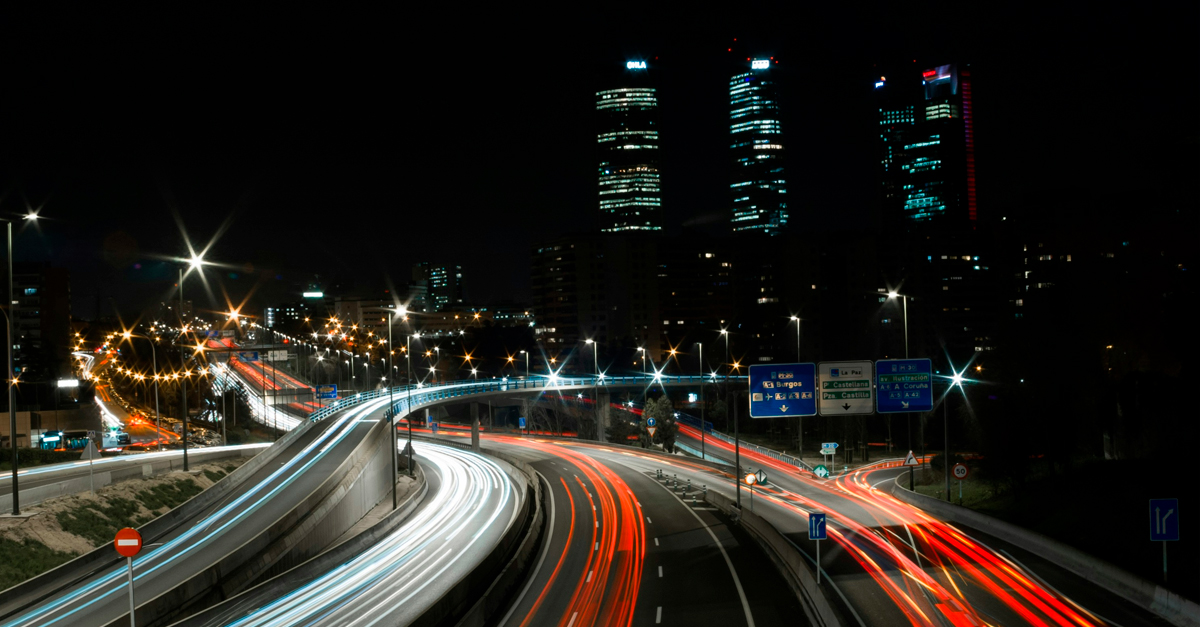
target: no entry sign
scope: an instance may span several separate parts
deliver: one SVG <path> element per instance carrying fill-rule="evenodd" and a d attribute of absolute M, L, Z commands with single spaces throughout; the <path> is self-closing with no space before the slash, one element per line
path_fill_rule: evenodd
<path fill-rule="evenodd" d="M 142 538 L 139 532 L 134 529 L 126 527 L 118 531 L 115 537 L 114 545 L 117 552 L 121 555 L 127 557 L 133 557 L 139 552 L 142 546 Z"/>

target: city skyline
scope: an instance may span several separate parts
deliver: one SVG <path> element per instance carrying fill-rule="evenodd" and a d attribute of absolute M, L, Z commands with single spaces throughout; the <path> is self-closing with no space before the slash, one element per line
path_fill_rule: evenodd
<path fill-rule="evenodd" d="M 555 41 L 563 54 L 544 54 L 532 43 L 512 43 L 555 77 L 554 107 L 528 107 L 525 100 L 493 99 L 494 117 L 473 114 L 474 92 L 502 93 L 515 66 L 498 58 L 472 62 L 472 44 L 446 53 L 446 65 L 478 67 L 478 87 L 435 76 L 430 88 L 446 95 L 451 141 L 436 138 L 432 126 L 401 123 L 385 113 L 383 87 L 367 78 L 384 66 L 376 41 L 368 36 L 346 50 L 351 74 L 336 75 L 298 40 L 281 33 L 269 36 L 297 56 L 266 79 L 243 61 L 262 58 L 242 29 L 224 26 L 235 46 L 220 52 L 193 30 L 132 31 L 129 45 L 103 45 L 81 24 L 66 24 L 48 33 L 32 28 L 24 36 L 63 44 L 27 46 L 19 36 L 8 41 L 18 79 L 36 87 L 37 97 L 5 100 L 6 117 L 26 122 L 12 127 L 0 161 L 6 214 L 40 207 L 46 222 L 17 234 L 16 253 L 21 261 L 50 261 L 72 271 L 76 315 L 93 316 L 96 301 L 158 300 L 172 286 L 174 273 L 163 258 L 187 258 L 185 238 L 222 266 L 219 278 L 234 301 L 291 292 L 317 272 L 342 285 L 372 287 L 386 276 L 403 279 L 412 264 L 425 259 L 462 265 L 480 300 L 528 297 L 529 252 L 540 235 L 586 232 L 596 211 L 594 104 L 598 83 L 588 59 L 659 57 L 666 81 L 660 90 L 666 199 L 662 219 L 667 234 L 698 231 L 719 236 L 728 229 L 728 51 L 743 26 L 712 26 L 690 34 L 638 33 Z M 1161 103 L 1144 90 L 1125 90 L 1103 78 L 1108 67 L 1137 66 L 1144 79 L 1159 85 L 1196 67 L 1194 59 L 1179 53 L 1177 37 L 1126 43 L 1105 35 L 1148 16 L 1089 12 L 1084 23 L 1063 30 L 1065 15 L 1027 24 L 1016 15 L 999 18 L 1026 34 L 1019 50 L 992 33 L 969 39 L 950 26 L 969 22 L 975 14 L 935 18 L 951 22 L 912 42 L 895 35 L 927 16 L 919 12 L 864 22 L 850 53 L 817 27 L 797 39 L 779 27 L 765 31 L 766 44 L 781 60 L 785 127 L 795 142 L 790 149 L 789 195 L 804 208 L 804 231 L 820 235 L 871 227 L 878 212 L 875 175 L 878 133 L 870 126 L 879 64 L 902 62 L 929 69 L 952 59 L 967 60 L 982 78 L 976 89 L 980 220 L 1056 215 L 1091 203 L 1093 214 L 1121 217 L 1122 198 L 1154 194 L 1152 205 L 1165 208 L 1184 202 L 1186 173 L 1193 167 L 1194 122 L 1184 113 L 1196 102 L 1194 87 L 1177 86 L 1179 97 Z M 1100 103 L 1058 121 L 1025 104 L 1030 63 L 1052 68 L 1065 93 L 1087 91 Z M 293 86 L 305 67 L 316 67 L 319 80 L 360 95 L 354 99 L 333 98 L 328 89 L 303 97 Z M 370 246 L 366 233 L 403 232 L 400 246 Z M 480 177 L 462 186 L 455 161 Z M 528 133 L 534 127 L 554 132 L 552 145 Z M 486 126 L 496 118 L 510 121 L 503 134 Z M 141 112 L 135 102 L 172 103 Z M 392 192 L 401 185 L 414 190 L 403 198 Z M 515 276 L 502 293 L 494 287 Z"/>

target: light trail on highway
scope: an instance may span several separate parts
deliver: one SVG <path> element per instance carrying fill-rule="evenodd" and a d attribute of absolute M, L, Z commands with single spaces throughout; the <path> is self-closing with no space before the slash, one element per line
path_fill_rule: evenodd
<path fill-rule="evenodd" d="M 326 624 L 353 625 L 406 624 L 419 616 L 483 559 L 515 520 L 524 496 L 501 467 L 487 457 L 435 444 L 421 446 L 420 460 L 428 477 L 431 472 L 439 479 L 427 502 L 397 529 L 358 556 L 272 602 L 236 618 L 225 618 L 212 624 L 265 627 Z"/>
<path fill-rule="evenodd" d="M 384 407 L 386 400 L 377 400 L 362 404 L 341 414 L 297 455 L 284 462 L 263 481 L 257 483 L 232 500 L 160 546 L 149 549 L 134 562 L 135 581 L 145 584 L 161 584 L 160 578 L 184 557 L 201 554 L 222 533 L 239 531 L 238 524 L 254 513 L 270 507 L 273 499 L 285 491 L 302 475 L 356 428 L 360 428 L 360 420 Z M 21 610 L 16 617 L 5 620 L 4 627 L 26 627 L 77 624 L 104 624 L 128 611 L 121 602 L 126 592 L 124 566 L 118 566 L 106 570 L 77 584 L 67 592 L 37 604 L 34 608 Z M 95 613 L 102 608 L 118 614 L 105 618 Z M 212 555 L 210 559 L 217 560 L 221 555 Z"/>
<path fill-rule="evenodd" d="M 568 537 L 546 582 L 533 599 L 532 607 L 521 617 L 513 617 L 508 624 L 533 625 L 557 624 L 561 627 L 582 627 L 596 625 L 631 625 L 636 608 L 646 552 L 646 528 L 641 506 L 629 485 L 608 466 L 592 457 L 559 444 L 497 435 L 489 440 L 536 451 L 574 469 L 571 478 L 557 477 L 569 501 Z M 582 529 L 589 530 L 576 537 L 576 498 L 585 514 Z M 583 562 L 569 572 L 564 566 L 571 552 L 584 555 Z M 569 595 L 563 595 L 565 602 L 549 601 L 552 590 L 570 589 Z"/>
<path fill-rule="evenodd" d="M 764 455 L 742 449 L 743 464 L 750 461 L 772 470 L 771 485 L 758 487 L 756 496 L 799 518 L 805 528 L 810 512 L 825 512 L 828 516 L 829 537 L 873 580 L 910 625 L 983 625 L 1020 623 L 1033 625 L 1086 626 L 1107 624 L 1074 601 L 1041 585 L 1033 574 L 952 526 L 875 488 L 869 480 L 872 474 L 892 468 L 876 467 L 840 476 L 831 481 L 802 480 L 799 469 Z M 732 458 L 732 445 L 716 439 L 709 439 L 707 444 Z M 698 439 L 698 430 L 682 425 L 680 434 Z M 781 485 L 780 479 L 805 492 Z"/>

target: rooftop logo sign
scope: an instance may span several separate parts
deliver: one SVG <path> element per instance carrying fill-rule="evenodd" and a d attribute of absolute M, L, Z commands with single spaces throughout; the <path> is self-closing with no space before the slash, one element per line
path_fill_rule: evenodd
<path fill-rule="evenodd" d="M 646 69 L 646 61 L 627 61 L 626 65 L 627 69 Z"/>

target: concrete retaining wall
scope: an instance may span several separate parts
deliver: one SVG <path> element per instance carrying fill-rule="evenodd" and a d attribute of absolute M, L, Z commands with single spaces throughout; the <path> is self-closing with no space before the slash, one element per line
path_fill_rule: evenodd
<path fill-rule="evenodd" d="M 733 518 L 757 541 L 789 584 L 812 624 L 820 626 L 837 627 L 842 624 L 841 616 L 825 596 L 823 587 L 818 586 L 805 558 L 793 544 L 768 522 L 747 509 L 739 510 L 729 498 L 714 491 L 707 491 L 704 496 L 706 501 Z"/>
<path fill-rule="evenodd" d="M 217 604 L 244 590 L 271 573 L 283 571 L 318 553 L 347 530 L 378 502 L 391 486 L 386 482 L 392 465 L 386 451 L 390 448 L 386 421 L 379 421 L 333 473 L 292 510 L 284 513 L 266 529 L 211 565 L 162 595 L 141 603 L 137 608 L 137 624 L 148 627 L 169 624 L 193 611 Z M 127 616 L 112 622 L 112 626 L 122 625 L 129 620 Z M 383 475 L 383 480 L 363 474 L 369 471 Z"/>
<path fill-rule="evenodd" d="M 91 491 L 93 483 L 96 489 L 125 480 L 147 478 L 183 469 L 182 455 L 177 456 L 160 457 L 138 464 L 136 456 L 128 456 L 129 464 L 112 463 L 100 466 L 106 470 L 94 472 L 91 478 L 87 477 L 68 479 L 57 483 L 20 490 L 20 503 L 23 508 L 57 497 Z M 227 449 L 223 447 L 189 451 L 189 465 L 200 464 L 233 457 L 253 457 L 269 447 L 253 449 Z M 10 511 L 12 507 L 12 494 L 0 495 L 0 511 Z M 71 472 L 79 471 L 77 467 L 72 467 Z"/>
<path fill-rule="evenodd" d="M 975 511 L 911 491 L 901 485 L 898 477 L 893 494 L 899 499 L 944 519 L 972 527 L 1038 555 L 1057 564 L 1083 578 L 1181 627 L 1200 627 L 1200 605 L 1091 555 L 1047 537 Z"/>
<path fill-rule="evenodd" d="M 178 623 L 172 627 L 199 627 L 217 624 L 224 624 L 244 615 L 248 608 L 239 606 L 239 601 L 245 599 L 248 606 L 257 605 L 256 601 L 262 597 L 277 598 L 307 584 L 341 564 L 345 563 L 391 533 L 409 517 L 423 501 L 428 491 L 425 475 L 420 465 L 414 462 L 414 473 L 418 486 L 391 512 L 382 520 L 363 532 L 289 571 L 271 579 L 222 604 L 210 608 Z"/>
<path fill-rule="evenodd" d="M 139 528 L 145 545 L 153 544 L 180 525 L 189 521 L 211 505 L 237 488 L 262 467 L 273 460 L 295 440 L 308 431 L 315 423 L 307 422 L 288 433 L 273 445 L 244 464 L 208 489 L 167 513 Z M 0 597 L 5 599 L 2 618 L 9 616 L 58 592 L 90 576 L 96 571 L 112 567 L 122 561 L 110 545 L 103 545 L 75 559 L 3 592 Z"/>

